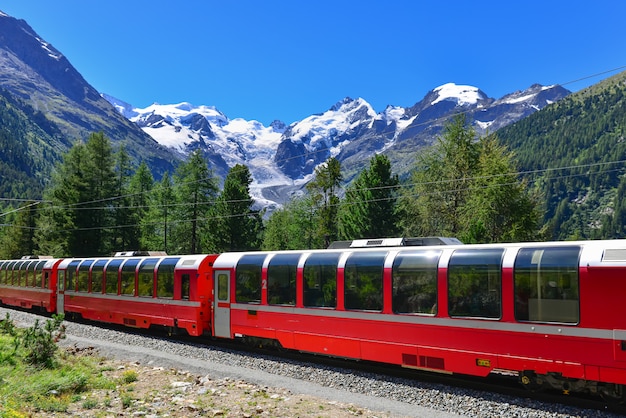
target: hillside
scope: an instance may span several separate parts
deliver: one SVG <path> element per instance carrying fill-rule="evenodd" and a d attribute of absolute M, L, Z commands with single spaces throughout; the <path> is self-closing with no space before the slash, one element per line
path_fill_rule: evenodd
<path fill-rule="evenodd" d="M 625 185 L 623 178 L 626 171 L 626 71 L 572 95 L 498 132 L 500 139 L 516 152 L 520 165 L 520 171 L 526 172 L 534 187 L 545 201 L 545 221 L 549 238 L 557 239 L 625 237 L 621 220 Z"/>
<path fill-rule="evenodd" d="M 46 133 L 59 139 L 55 145 L 60 152 L 67 151 L 74 141 L 88 138 L 91 133 L 102 132 L 117 146 L 124 144 L 135 161 L 145 160 L 156 175 L 167 170 L 171 171 L 176 161 L 175 156 L 122 116 L 87 82 L 64 55 L 43 39 L 24 20 L 19 20 L 0 12 L 0 87 L 20 99 L 37 112 L 42 127 Z"/>
<path fill-rule="evenodd" d="M 52 169 L 54 161 L 60 160 L 62 153 L 69 145 L 65 138 L 54 124 L 50 123 L 41 112 L 36 111 L 31 107 L 5 90 L 0 90 L 0 156 L 0 196 L 5 199 L 40 199 L 48 175 Z"/>

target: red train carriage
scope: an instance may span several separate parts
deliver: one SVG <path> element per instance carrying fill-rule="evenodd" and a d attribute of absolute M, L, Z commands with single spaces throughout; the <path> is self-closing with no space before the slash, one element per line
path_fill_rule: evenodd
<path fill-rule="evenodd" d="M 626 240 L 578 242 L 343 249 L 312 251 L 229 253 L 218 256 L 214 264 L 214 317 L 212 333 L 218 337 L 261 339 L 295 350 L 395 364 L 418 369 L 483 376 L 495 371 L 513 371 L 519 374 L 523 383 L 529 386 L 547 385 L 565 390 L 597 392 L 611 397 L 622 397 L 626 376 Z"/>
<path fill-rule="evenodd" d="M 56 279 L 54 272 L 61 259 L 54 259 L 25 258 L 20 260 L 0 260 L 0 303 L 7 305 L 30 309 L 39 309 L 48 313 L 55 313 L 57 304 Z"/>
<path fill-rule="evenodd" d="M 215 255 L 187 255 L 183 256 L 160 256 L 65 259 L 58 265 L 59 291 L 58 311 L 80 316 L 86 319 L 141 328 L 148 328 L 152 326 L 164 326 L 172 330 L 185 329 L 189 335 L 198 336 L 211 327 L 211 304 L 210 299 L 212 291 L 211 268 Z"/>

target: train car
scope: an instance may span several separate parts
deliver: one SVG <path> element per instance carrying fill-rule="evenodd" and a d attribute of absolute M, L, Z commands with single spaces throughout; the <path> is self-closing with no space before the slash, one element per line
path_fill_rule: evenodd
<path fill-rule="evenodd" d="M 55 273 L 55 269 L 61 261 L 60 259 L 43 259 L 26 257 L 19 260 L 0 260 L 0 303 L 5 305 L 18 307 L 26 309 L 36 309 L 46 313 L 55 313 L 57 308 L 57 277 Z"/>
<path fill-rule="evenodd" d="M 72 316 L 77 316 L 90 320 L 123 325 L 137 328 L 164 327 L 173 332 L 184 329 L 190 336 L 198 336 L 211 327 L 211 300 L 212 288 L 211 267 L 216 255 L 185 255 L 181 256 L 125 256 L 102 258 L 80 258 L 64 259 L 58 266 L 58 296 L 57 312 Z"/>
<path fill-rule="evenodd" d="M 590 392 L 613 398 L 623 398 L 626 372 L 626 240 L 604 241 L 406 247 L 348 248 L 308 251 L 222 253 L 215 261 L 213 268 L 214 289 L 212 335 L 225 338 L 240 338 L 300 351 L 379 362 L 438 372 L 483 376 L 496 372 L 516 373 L 527 388 L 552 387 L 568 392 Z"/>

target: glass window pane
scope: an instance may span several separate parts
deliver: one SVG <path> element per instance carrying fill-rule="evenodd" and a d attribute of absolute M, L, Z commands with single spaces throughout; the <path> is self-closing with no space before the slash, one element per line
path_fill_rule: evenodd
<path fill-rule="evenodd" d="M 228 295 L 229 285 L 228 281 L 229 277 L 227 274 L 220 273 L 219 275 L 218 273 L 218 300 L 221 301 L 228 301 Z"/>
<path fill-rule="evenodd" d="M 5 280 L 6 284 L 11 285 L 13 285 L 13 270 L 14 266 L 17 262 L 13 261 L 7 264 L 5 272 Z"/>
<path fill-rule="evenodd" d="M 159 265 L 157 273 L 157 297 L 162 298 L 166 298 L 170 299 L 173 298 L 174 292 L 174 281 L 175 265 L 179 262 L 180 258 L 165 258 Z"/>
<path fill-rule="evenodd" d="M 525 321 L 579 323 L 579 283 L 578 268 L 580 247 L 576 246 L 570 247 L 524 248 L 519 251 L 514 266 L 515 316 L 518 321 Z"/>
<path fill-rule="evenodd" d="M 105 290 L 106 294 L 118 295 L 118 278 L 119 268 L 123 260 L 119 259 L 115 259 L 110 261 L 106 267 L 105 278 Z"/>
<path fill-rule="evenodd" d="M 43 267 L 45 266 L 46 262 L 44 259 L 43 261 L 39 261 L 36 265 L 35 270 L 35 286 L 38 287 L 42 287 L 47 288 L 47 282 L 46 284 L 44 280 Z"/>
<path fill-rule="evenodd" d="M 181 277 L 181 300 L 189 300 L 190 298 L 190 275 L 188 274 L 182 274 Z"/>
<path fill-rule="evenodd" d="M 304 296 L 304 306 L 309 307 L 336 307 L 337 269 L 340 253 L 314 253 L 309 256 L 305 263 L 303 272 Z"/>
<path fill-rule="evenodd" d="M 70 262 L 67 269 L 65 280 L 66 285 L 65 287 L 66 291 L 75 291 L 76 283 L 76 270 L 81 261 L 82 260 L 75 260 Z"/>
<path fill-rule="evenodd" d="M 436 314 L 438 265 L 441 251 L 413 251 L 409 252 L 401 252 L 395 257 L 392 269 L 392 285 L 393 291 L 392 308 L 395 313 L 409 313 Z"/>
<path fill-rule="evenodd" d="M 38 262 L 38 260 L 34 260 L 27 265 L 25 263 L 25 268 L 27 275 L 26 282 L 26 286 L 33 287 L 37 286 L 36 285 L 36 281 L 35 268 Z"/>
<path fill-rule="evenodd" d="M 150 258 L 143 261 L 139 267 L 138 278 L 138 296 L 148 297 L 152 297 L 154 292 L 154 271 L 159 258 Z"/>
<path fill-rule="evenodd" d="M 260 303 L 261 299 L 261 280 L 262 266 L 266 255 L 244 255 L 239 261 L 236 268 L 236 285 L 235 300 L 239 303 Z"/>
<path fill-rule="evenodd" d="M 300 254 L 278 254 L 271 259 L 268 266 L 267 276 L 268 282 L 268 303 L 280 305 L 295 305 L 296 297 L 296 275 L 298 262 L 300 258 Z"/>
<path fill-rule="evenodd" d="M 84 260 L 80 265 L 78 269 L 77 278 L 77 290 L 80 292 L 89 292 L 89 274 L 90 266 L 95 261 L 91 259 L 89 260 Z"/>
<path fill-rule="evenodd" d="M 483 249 L 481 250 L 458 250 L 454 252 L 449 263 L 448 274 L 448 286 L 449 312 L 450 316 L 493 318 L 499 318 L 501 314 L 501 266 L 503 249 Z"/>
<path fill-rule="evenodd" d="M 344 272 L 344 284 L 345 308 L 353 310 L 365 310 L 382 311 L 383 305 L 383 294 L 382 287 L 384 262 L 387 252 L 365 252 L 363 253 L 353 253 L 347 260 Z"/>
<path fill-rule="evenodd" d="M 109 260 L 105 259 L 100 259 L 95 262 L 92 267 L 91 272 L 91 293 L 103 293 L 104 277 L 104 269 L 106 265 Z"/>
<path fill-rule="evenodd" d="M 120 295 L 135 296 L 135 283 L 136 275 L 135 271 L 139 260 L 135 259 L 130 259 L 123 264 L 120 279 Z"/>
<path fill-rule="evenodd" d="M 17 275 L 17 285 L 20 286 L 25 286 L 26 284 L 26 274 L 24 265 L 30 263 L 27 261 L 20 261 L 15 267 L 15 272 Z"/>

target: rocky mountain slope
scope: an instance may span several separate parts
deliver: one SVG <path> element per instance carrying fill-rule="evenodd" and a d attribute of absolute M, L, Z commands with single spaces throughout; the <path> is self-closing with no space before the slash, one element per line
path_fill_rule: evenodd
<path fill-rule="evenodd" d="M 172 168 L 175 160 L 170 151 L 160 145 L 140 129 L 117 112 L 81 75 L 63 54 L 43 39 L 23 20 L 19 20 L 0 12 L 0 87 L 21 99 L 25 103 L 36 111 L 40 112 L 51 122 L 45 126 L 47 133 L 60 139 L 61 152 L 66 151 L 76 139 L 86 139 L 91 133 L 103 131 L 115 144 L 124 143 L 135 160 L 146 160 L 156 174 Z"/>

